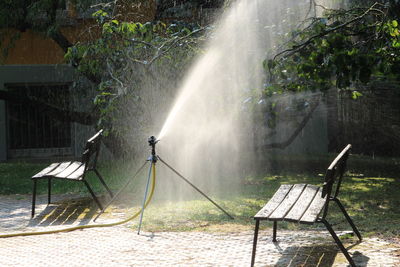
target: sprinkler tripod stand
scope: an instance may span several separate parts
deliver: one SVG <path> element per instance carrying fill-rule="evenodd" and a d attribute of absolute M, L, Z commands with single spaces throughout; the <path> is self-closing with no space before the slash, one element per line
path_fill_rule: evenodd
<path fill-rule="evenodd" d="M 140 219 L 139 223 L 138 234 L 140 234 L 141 227 L 144 213 L 144 211 L 148 203 L 147 200 L 150 182 L 152 176 L 152 180 L 151 197 L 153 192 L 156 175 L 156 164 L 158 160 L 161 162 L 179 177 L 197 191 L 208 200 L 215 206 L 228 216 L 230 219 L 234 219 L 233 217 L 214 201 L 203 192 L 186 178 L 175 169 L 167 163 L 159 156 L 156 154 L 155 147 L 158 142 L 154 136 L 148 138 L 149 147 L 151 145 L 151 154 L 144 164 L 140 167 L 134 175 L 133 178 L 128 180 L 127 182 L 114 196 L 100 212 L 93 221 L 95 221 L 118 196 L 140 172 L 143 169 L 147 162 L 150 162 L 147 181 L 145 190 L 144 197 L 140 214 Z"/>

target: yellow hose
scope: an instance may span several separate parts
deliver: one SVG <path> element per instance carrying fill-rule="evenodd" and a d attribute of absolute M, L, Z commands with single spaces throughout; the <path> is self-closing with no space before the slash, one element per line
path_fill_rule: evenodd
<path fill-rule="evenodd" d="M 56 230 L 45 231 L 29 232 L 25 232 L 6 234 L 0 235 L 0 238 L 4 238 L 22 236 L 26 236 L 41 235 L 57 233 L 75 231 L 73 230 L 84 229 L 102 227 L 109 227 L 123 224 L 134 219 L 135 218 L 141 213 L 142 209 L 139 210 L 139 211 L 130 217 L 124 220 L 117 222 L 105 224 L 104 224 L 82 225 L 73 227 Z M 155 191 L 156 173 L 155 164 L 152 164 L 152 184 L 150 194 L 144 206 L 145 209 L 149 203 L 153 197 L 154 189 Z"/>

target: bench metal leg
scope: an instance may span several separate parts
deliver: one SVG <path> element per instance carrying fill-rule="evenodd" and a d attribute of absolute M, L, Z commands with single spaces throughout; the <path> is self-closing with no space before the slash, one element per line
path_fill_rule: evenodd
<path fill-rule="evenodd" d="M 276 238 L 277 230 L 277 221 L 274 221 L 273 224 L 273 237 L 272 241 L 275 242 L 277 242 Z"/>
<path fill-rule="evenodd" d="M 329 223 L 324 219 L 322 219 L 321 222 L 326 226 L 327 230 L 328 230 L 338 246 L 352 267 L 356 267 L 356 266 L 353 260 L 347 250 L 342 243 L 334 231 Z"/>
<path fill-rule="evenodd" d="M 51 178 L 48 178 L 48 204 L 52 203 L 51 202 Z"/>
<path fill-rule="evenodd" d="M 342 204 L 339 199 L 335 198 L 333 200 L 335 201 L 343 213 L 346 218 L 348 222 L 351 226 L 353 230 L 354 234 L 355 233 L 361 242 L 362 239 L 361 235 L 360 233 L 355 225 L 351 219 L 347 212 Z"/>
<path fill-rule="evenodd" d="M 253 246 L 251 262 L 251 267 L 253 267 L 255 262 L 256 249 L 257 245 L 258 236 L 259 226 L 260 220 L 258 220 L 256 219 L 255 229 L 254 234 Z"/>
<path fill-rule="evenodd" d="M 32 205 L 31 218 L 33 218 L 35 213 L 35 209 L 36 195 L 36 184 L 37 180 L 35 179 L 33 179 L 33 185 L 32 200 Z"/>
<path fill-rule="evenodd" d="M 89 185 L 84 179 L 83 181 L 86 186 L 88 190 L 92 196 L 94 200 L 101 210 L 103 209 L 103 208 L 100 202 Z"/>
<path fill-rule="evenodd" d="M 98 177 L 100 181 L 106 189 L 110 195 L 112 199 L 113 195 L 113 194 L 109 187 L 107 186 L 104 180 L 100 174 L 97 170 L 98 169 L 93 169 L 96 174 Z"/>

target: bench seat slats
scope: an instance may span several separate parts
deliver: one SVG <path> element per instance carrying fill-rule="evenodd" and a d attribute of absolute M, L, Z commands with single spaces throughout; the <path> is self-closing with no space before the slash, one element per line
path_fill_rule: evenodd
<path fill-rule="evenodd" d="M 53 170 L 44 175 L 43 174 L 43 178 L 45 176 L 49 177 L 51 176 L 55 176 L 63 171 L 70 165 L 71 165 L 72 162 L 61 162 L 63 163 L 59 163 L 59 165 Z"/>
<path fill-rule="evenodd" d="M 66 177 L 67 179 L 76 180 L 82 180 L 83 178 L 83 177 L 85 170 L 85 165 L 83 164 L 72 173 Z"/>
<path fill-rule="evenodd" d="M 85 164 L 81 162 L 76 161 L 74 162 L 70 162 L 54 163 L 50 165 L 32 177 L 32 179 L 47 178 L 51 178 L 51 177 L 55 178 L 64 179 L 77 180 L 81 180 L 83 179 L 83 175 L 85 171 Z"/>
<path fill-rule="evenodd" d="M 285 198 L 275 210 L 269 217 L 270 220 L 282 220 L 289 212 L 300 196 L 306 186 L 306 184 L 294 184 L 290 191 Z"/>
<path fill-rule="evenodd" d="M 313 185 L 305 184 L 298 184 L 290 185 L 286 184 L 280 186 L 280 187 L 268 202 L 254 217 L 255 219 L 277 221 L 283 220 L 308 224 L 311 224 L 315 222 L 319 214 L 323 208 L 326 202 L 326 197 L 322 199 L 322 188 Z"/>
<path fill-rule="evenodd" d="M 273 196 L 268 202 L 254 217 L 254 218 L 261 219 L 267 219 L 270 214 L 274 211 L 285 198 L 290 191 L 293 185 L 289 185 L 285 184 L 280 186 Z"/>
<path fill-rule="evenodd" d="M 304 223 L 313 224 L 316 220 L 319 214 L 323 208 L 326 202 L 326 195 L 323 199 L 322 196 L 322 188 L 319 188 L 319 189 L 316 195 L 311 204 L 307 210 L 302 217 L 300 221 Z"/>
<path fill-rule="evenodd" d="M 284 218 L 285 220 L 292 221 L 296 222 L 300 220 L 304 213 L 307 211 L 315 196 L 318 191 L 318 187 L 313 185 L 307 185 L 306 187 L 290 211 Z"/>
<path fill-rule="evenodd" d="M 33 176 L 32 175 L 32 179 L 35 179 L 40 178 L 44 176 L 48 173 L 52 171 L 58 167 L 61 163 L 52 163 L 52 164 L 42 170 L 38 173 Z"/>
<path fill-rule="evenodd" d="M 55 175 L 56 178 L 79 179 L 83 174 L 84 168 L 81 169 L 83 170 L 79 170 L 80 167 L 84 165 L 82 162 L 78 162 L 76 161 L 74 162 L 73 162 L 65 169 L 61 172 Z"/>

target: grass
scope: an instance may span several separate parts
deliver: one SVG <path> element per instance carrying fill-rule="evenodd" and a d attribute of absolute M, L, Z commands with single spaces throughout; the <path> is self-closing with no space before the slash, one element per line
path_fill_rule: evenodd
<path fill-rule="evenodd" d="M 275 175 L 255 178 L 246 178 L 243 182 L 242 192 L 231 192 L 233 195 L 214 199 L 234 216 L 236 220 L 231 220 L 206 200 L 200 198 L 176 202 L 156 201 L 152 203 L 146 211 L 144 223 L 144 227 L 153 231 L 184 231 L 193 230 L 234 232 L 240 230 L 251 230 L 255 226 L 252 217 L 267 201 L 282 183 L 312 183 L 317 184 L 321 177 L 307 175 L 288 174 L 279 176 Z M 341 192 L 341 199 L 347 210 L 364 236 L 373 236 L 398 237 L 400 233 L 400 202 L 398 195 L 400 188 L 399 181 L 394 178 L 370 177 L 354 177 L 350 175 L 346 177 Z M 337 230 L 351 230 L 338 208 L 333 204 L 330 209 L 329 220 Z M 308 229 L 308 226 L 289 223 L 280 223 L 280 228 L 287 229 Z M 134 210 L 138 210 L 139 206 L 126 209 L 127 213 L 132 214 Z M 263 223 L 264 227 L 271 227 L 271 223 Z M 310 228 L 315 230 L 315 225 Z M 132 227 L 138 227 L 135 223 Z M 321 229 L 325 229 L 321 223 Z"/>
<path fill-rule="evenodd" d="M 231 220 L 216 208 L 212 204 L 189 187 L 184 188 L 182 194 L 190 196 L 180 201 L 178 197 L 181 193 L 178 189 L 173 194 L 172 200 L 164 194 L 162 185 L 157 184 L 155 198 L 146 210 L 143 226 L 145 230 L 156 231 L 222 231 L 231 232 L 254 229 L 254 221 L 252 217 L 268 200 L 281 184 L 300 183 L 308 183 L 321 185 L 323 178 L 323 167 L 327 166 L 330 158 L 310 158 L 305 168 L 301 168 L 301 163 L 307 159 L 299 158 L 285 158 L 279 163 L 279 167 L 286 172 L 276 169 L 230 181 L 223 181 L 222 184 L 229 184 L 231 189 L 225 189 L 221 192 L 215 191 L 207 192 L 214 200 L 236 218 Z M 400 236 L 400 200 L 399 196 L 400 188 L 400 180 L 396 172 L 399 162 L 395 159 L 370 159 L 356 156 L 352 156 L 339 196 L 347 210 L 364 236 L 373 236 L 396 237 Z M 47 164 L 17 163 L 0 163 L 0 194 L 30 194 L 32 185 L 29 178 Z M 121 213 L 132 214 L 140 208 L 144 179 L 139 179 L 134 185 L 126 190 L 129 194 L 121 198 L 104 216 L 110 216 L 114 213 Z M 110 165 L 101 165 L 100 171 L 114 190 L 119 189 L 124 182 L 135 171 L 135 166 L 121 163 Z M 81 183 L 60 181 L 55 181 L 53 188 L 53 193 L 76 193 L 88 196 L 86 189 Z M 351 230 L 337 207 L 332 203 L 328 220 L 339 230 Z M 280 223 L 280 228 L 289 229 L 307 229 L 307 226 L 290 223 Z M 103 191 L 102 187 L 93 176 L 88 179 L 94 186 L 95 191 Z M 46 194 L 46 183 L 38 187 L 38 194 Z M 263 223 L 262 227 L 271 227 L 271 223 Z M 132 226 L 137 227 L 137 219 Z"/>

